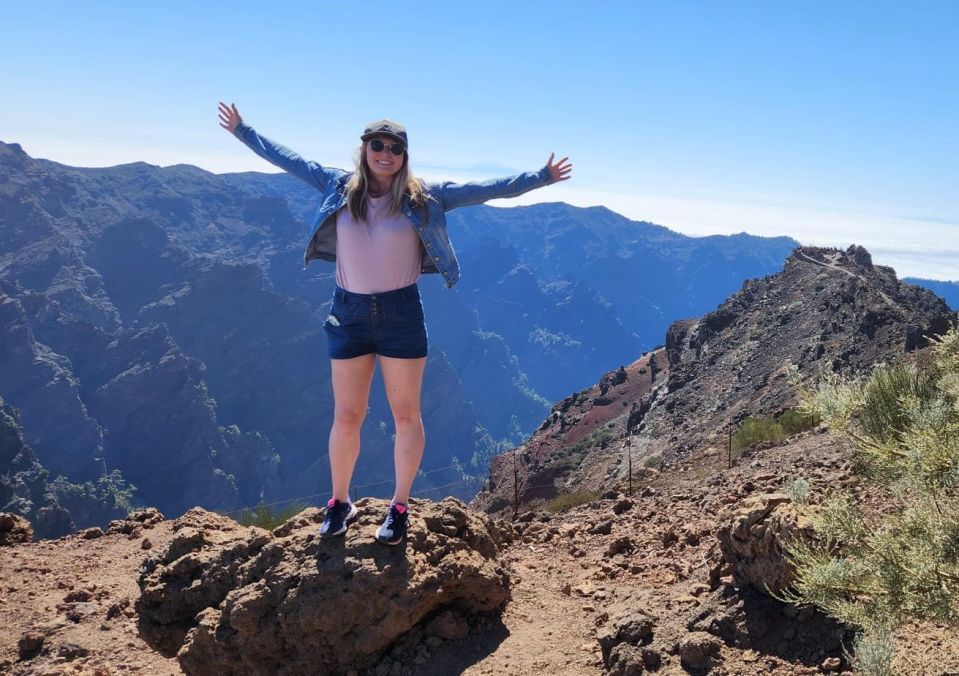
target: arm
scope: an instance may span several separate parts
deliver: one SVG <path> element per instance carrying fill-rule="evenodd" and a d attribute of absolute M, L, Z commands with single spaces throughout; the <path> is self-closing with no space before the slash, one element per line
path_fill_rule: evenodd
<path fill-rule="evenodd" d="M 440 185 L 440 200 L 445 211 L 464 206 L 480 204 L 493 199 L 515 197 L 535 189 L 557 182 L 569 179 L 572 166 L 567 157 L 554 164 L 554 154 L 551 154 L 546 165 L 537 172 L 529 172 L 509 177 L 481 182 L 473 182 L 462 184 L 447 182 Z"/>
<path fill-rule="evenodd" d="M 315 162 L 306 160 L 290 149 L 258 134 L 253 128 L 244 123 L 234 104 L 228 106 L 221 102 L 219 108 L 220 126 L 230 132 L 258 155 L 278 167 L 321 191 L 325 190 L 330 180 L 336 179 L 341 170 L 325 168 Z"/>

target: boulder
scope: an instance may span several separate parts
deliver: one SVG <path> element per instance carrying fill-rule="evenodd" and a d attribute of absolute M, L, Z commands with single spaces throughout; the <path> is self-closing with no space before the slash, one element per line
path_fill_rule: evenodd
<path fill-rule="evenodd" d="M 620 616 L 597 632 L 597 637 L 602 653 L 604 664 L 607 669 L 615 673 L 633 673 L 634 669 L 643 669 L 643 652 L 637 649 L 647 645 L 653 640 L 654 620 L 641 611 L 632 611 Z M 638 648 L 631 651 L 626 647 Z"/>
<path fill-rule="evenodd" d="M 323 510 L 309 508 L 272 532 L 242 526 L 225 517 L 194 508 L 174 523 L 174 539 L 144 562 L 139 580 L 141 595 L 137 602 L 142 636 L 163 653 L 176 656 L 186 674 L 231 673 L 329 673 L 369 667 L 402 636 L 418 625 L 427 624 L 434 633 L 462 636 L 467 628 L 458 616 L 501 609 L 509 598 L 509 576 L 495 556 L 507 532 L 451 497 L 441 502 L 412 501 L 409 538 L 397 548 L 376 543 L 372 537 L 389 505 L 383 500 L 365 499 L 357 502 L 359 514 L 343 538 L 321 541 L 317 534 Z"/>
<path fill-rule="evenodd" d="M 32 541 L 33 535 L 33 529 L 29 521 L 25 518 L 16 514 L 5 512 L 0 512 L 0 546 L 10 545 Z"/>
<path fill-rule="evenodd" d="M 779 595 L 791 585 L 795 570 L 784 554 L 781 543 L 786 539 L 797 539 L 808 542 L 815 541 L 816 535 L 809 520 L 800 513 L 785 494 L 776 493 L 755 496 L 740 503 L 718 532 L 722 552 L 725 559 L 733 568 L 736 578 L 741 582 L 747 582 L 766 594 Z"/>
<path fill-rule="evenodd" d="M 707 669 L 712 665 L 713 659 L 719 657 L 722 643 L 717 637 L 705 632 L 690 632 L 679 644 L 678 651 L 682 665 L 687 669 L 698 670 Z"/>

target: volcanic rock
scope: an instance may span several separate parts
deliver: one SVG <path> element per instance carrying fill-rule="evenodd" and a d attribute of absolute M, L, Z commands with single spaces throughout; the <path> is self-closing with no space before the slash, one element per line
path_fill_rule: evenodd
<path fill-rule="evenodd" d="M 20 516 L 5 512 L 0 512 L 0 546 L 11 545 L 31 541 L 33 536 L 33 530 L 28 520 Z"/>
<path fill-rule="evenodd" d="M 793 566 L 784 555 L 781 544 L 785 538 L 808 542 L 815 539 L 815 532 L 807 518 L 801 515 L 792 503 L 789 497 L 783 494 L 767 494 L 747 499 L 741 503 L 718 533 L 722 552 L 726 561 L 733 566 L 734 571 L 739 580 L 750 583 L 759 590 L 768 594 L 777 595 L 789 587 L 794 575 Z"/>
<path fill-rule="evenodd" d="M 412 501 L 411 528 L 406 542 L 398 548 L 383 547 L 371 537 L 388 505 L 384 501 L 367 499 L 356 502 L 360 514 L 343 539 L 322 542 L 317 536 L 322 510 L 310 508 L 272 532 L 241 526 L 225 517 L 194 508 L 175 522 L 176 535 L 167 548 L 156 553 L 143 564 L 140 579 L 141 595 L 137 603 L 143 636 L 166 655 L 177 652 L 181 666 L 187 674 L 274 672 L 284 674 L 326 672 L 369 666 L 393 642 L 417 625 L 454 608 L 461 613 L 489 612 L 501 608 L 509 597 L 509 575 L 495 557 L 500 545 L 511 539 L 511 532 L 467 510 L 461 502 L 451 498 L 438 503 Z M 436 620 L 459 637 L 464 627 L 454 616 L 452 623 Z M 328 631 L 331 615 L 336 617 L 337 632 Z"/>

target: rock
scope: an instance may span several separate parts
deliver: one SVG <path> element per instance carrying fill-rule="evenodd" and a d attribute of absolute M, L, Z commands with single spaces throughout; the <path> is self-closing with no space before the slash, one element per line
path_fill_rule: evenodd
<path fill-rule="evenodd" d="M 108 610 L 106 616 L 109 621 L 119 616 L 130 605 L 130 601 L 128 598 L 124 598 L 119 601 L 111 605 Z"/>
<path fill-rule="evenodd" d="M 79 531 L 77 534 L 81 539 L 88 540 L 96 539 L 101 537 L 104 535 L 104 531 L 99 527 L 92 527 Z"/>
<path fill-rule="evenodd" d="M 646 672 L 642 648 L 626 643 L 620 643 L 613 647 L 605 663 L 607 676 L 637 676 Z"/>
<path fill-rule="evenodd" d="M 68 608 L 65 614 L 68 619 L 73 622 L 80 622 L 84 617 L 93 616 L 99 611 L 99 605 L 93 602 L 78 602 L 70 605 L 73 607 Z"/>
<path fill-rule="evenodd" d="M 164 520 L 163 516 L 159 511 L 154 508 L 146 508 L 146 509 L 135 511 L 128 514 L 125 518 L 112 521 L 109 523 L 107 532 L 110 534 L 121 534 L 134 535 L 138 534 L 145 528 L 152 528 L 155 524 Z"/>
<path fill-rule="evenodd" d="M 642 612 L 638 611 L 621 616 L 597 632 L 597 638 L 602 652 L 604 663 L 608 665 L 613 648 L 622 643 L 626 643 L 636 646 L 648 644 L 652 640 L 654 624 L 653 620 Z"/>
<path fill-rule="evenodd" d="M 69 642 L 64 642 L 58 646 L 57 652 L 58 656 L 68 661 L 70 661 L 80 657 L 85 657 L 90 654 L 88 649 L 75 643 Z"/>
<path fill-rule="evenodd" d="M 807 542 L 815 541 L 815 532 L 808 520 L 798 512 L 788 496 L 781 494 L 766 494 L 745 499 L 718 532 L 722 553 L 725 559 L 733 568 L 735 576 L 740 580 L 751 584 L 764 593 L 778 595 L 790 585 L 794 572 L 792 565 L 785 557 L 781 547 L 783 539 L 796 539 Z"/>
<path fill-rule="evenodd" d="M 5 512 L 0 512 L 0 546 L 4 546 L 30 542 L 33 538 L 33 529 L 29 521 L 25 518 L 16 514 Z"/>
<path fill-rule="evenodd" d="M 144 538 L 141 543 L 141 549 L 145 550 L 149 550 L 152 549 L 153 545 L 152 541 L 148 538 Z"/>
<path fill-rule="evenodd" d="M 505 566 L 496 560 L 498 549 L 492 532 L 498 527 L 487 517 L 481 517 L 451 497 L 438 503 L 412 500 L 408 540 L 399 548 L 382 547 L 371 536 L 387 507 L 385 500 L 358 500 L 359 515 L 344 538 L 322 542 L 316 535 L 323 511 L 311 508 L 296 517 L 298 526 L 281 530 L 287 534 L 281 538 L 260 529 L 242 527 L 228 518 L 194 508 L 174 523 L 174 539 L 143 562 L 139 583 L 142 592 L 137 604 L 141 634 L 152 646 L 167 655 L 177 655 L 181 668 L 188 674 L 269 672 L 280 659 L 289 673 L 329 673 L 372 668 L 406 634 L 429 617 L 433 632 L 460 639 L 469 630 L 466 621 L 444 612 L 453 607 L 464 613 L 489 612 L 503 607 L 509 596 L 509 578 Z M 329 631 L 329 615 L 337 617 L 337 632 Z"/>
<path fill-rule="evenodd" d="M 682 665 L 689 669 L 705 669 L 709 667 L 713 658 L 719 656 L 722 643 L 717 637 L 705 632 L 690 632 L 679 643 L 678 650 Z"/>
<path fill-rule="evenodd" d="M 634 504 L 633 501 L 627 498 L 623 498 L 616 502 L 612 509 L 616 515 L 620 515 L 633 508 Z"/>
<path fill-rule="evenodd" d="M 836 672 L 840 671 L 841 667 L 841 662 L 840 658 L 836 657 L 829 657 L 824 660 L 820 665 L 820 669 L 824 672 Z"/>
<path fill-rule="evenodd" d="M 459 640 L 465 638 L 469 632 L 469 626 L 465 619 L 447 610 L 443 612 L 427 624 L 425 630 L 427 636 L 448 640 Z"/>
<path fill-rule="evenodd" d="M 611 533 L 612 527 L 612 522 L 607 520 L 608 521 L 602 521 L 596 524 L 589 529 L 588 533 L 595 535 L 606 535 Z"/>
<path fill-rule="evenodd" d="M 710 586 L 706 584 L 702 583 L 693 583 L 689 589 L 689 593 L 693 596 L 698 596 L 706 593 L 710 591 Z"/>
<path fill-rule="evenodd" d="M 20 637 L 17 644 L 19 658 L 22 660 L 27 660 L 31 659 L 39 654 L 43 646 L 45 638 L 44 633 L 37 631 L 29 631 Z"/>
<path fill-rule="evenodd" d="M 631 539 L 626 536 L 621 536 L 609 544 L 604 555 L 607 558 L 611 558 L 622 553 L 629 553 L 633 551 L 635 547 Z"/>

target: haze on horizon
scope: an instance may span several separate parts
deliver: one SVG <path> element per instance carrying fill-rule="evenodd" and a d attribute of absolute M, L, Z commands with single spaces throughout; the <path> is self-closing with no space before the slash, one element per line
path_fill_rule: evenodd
<path fill-rule="evenodd" d="M 75 166 L 103 166 L 138 161 L 164 166 L 186 162 L 214 172 L 274 171 L 216 125 L 216 101 L 233 101 L 256 129 L 322 163 L 347 167 L 365 122 L 388 115 L 410 129 L 412 167 L 427 178 L 474 179 L 540 167 L 552 150 L 573 158 L 575 180 L 528 196 L 525 201 L 563 201 L 580 206 L 603 205 L 636 220 L 652 221 L 690 235 L 727 234 L 788 235 L 807 245 L 867 246 L 877 263 L 892 265 L 899 275 L 959 281 L 959 128 L 954 120 L 959 101 L 959 4 L 951 2 L 804 4 L 611 2 L 598 9 L 572 3 L 493 3 L 459 6 L 427 2 L 401 8 L 383 3 L 286 2 L 270 6 L 239 0 L 227 8 L 176 1 L 150 7 L 105 0 L 82 3 L 60 1 L 8 4 L 0 10 L 6 28 L 0 58 L 17 66 L 4 72 L 7 95 L 0 109 L 0 140 L 20 143 L 28 154 Z"/>

